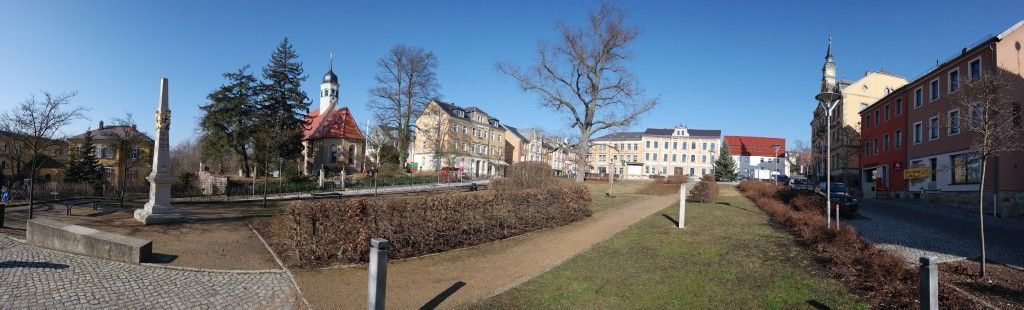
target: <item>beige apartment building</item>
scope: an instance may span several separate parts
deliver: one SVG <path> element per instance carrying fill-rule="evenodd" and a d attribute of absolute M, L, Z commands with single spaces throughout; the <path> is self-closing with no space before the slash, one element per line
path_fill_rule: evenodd
<path fill-rule="evenodd" d="M 504 175 L 504 168 L 508 165 L 505 154 L 506 131 L 497 118 L 492 117 L 477 107 L 462 107 L 432 99 L 415 121 L 417 130 L 414 142 L 412 158 L 412 167 L 421 170 L 437 170 L 444 167 L 456 169 L 468 176 L 481 177 Z"/>
<path fill-rule="evenodd" d="M 859 155 L 861 150 L 860 131 L 861 125 L 859 112 L 871 105 L 894 90 L 906 84 L 907 80 L 900 76 L 882 70 L 866 72 L 858 81 L 836 80 L 836 67 L 832 53 L 830 40 L 822 70 L 821 92 L 830 90 L 842 94 L 843 99 L 839 101 L 834 109 L 829 127 L 832 135 L 831 152 L 831 169 L 828 173 L 834 180 L 857 185 L 860 171 Z M 807 176 L 823 181 L 826 173 L 826 113 L 819 104 L 815 103 L 813 117 L 810 123 L 813 155 Z"/>
<path fill-rule="evenodd" d="M 721 145 L 721 130 L 690 129 L 681 126 L 673 128 L 649 128 L 643 132 L 627 132 L 615 133 L 592 140 L 589 162 L 591 167 L 590 172 L 599 174 L 614 173 L 618 178 L 633 179 L 645 179 L 659 176 L 684 175 L 697 177 L 713 173 L 713 167 Z"/>

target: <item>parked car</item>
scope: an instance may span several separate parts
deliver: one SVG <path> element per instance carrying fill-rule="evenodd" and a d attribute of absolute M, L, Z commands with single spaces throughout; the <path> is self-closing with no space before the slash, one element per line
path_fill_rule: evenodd
<path fill-rule="evenodd" d="M 801 177 L 795 177 L 790 180 L 790 182 L 789 186 L 795 189 L 800 190 L 812 190 L 814 189 L 811 183 L 808 179 Z"/>
<path fill-rule="evenodd" d="M 790 177 L 783 175 L 779 174 L 781 175 L 775 175 L 772 179 L 778 183 L 780 185 L 784 186 L 788 186 L 790 181 Z"/>
<path fill-rule="evenodd" d="M 830 194 L 833 206 L 838 205 L 839 209 L 840 218 L 852 218 L 856 217 L 859 206 L 859 200 L 851 195 L 847 186 L 845 183 L 832 183 L 831 186 L 831 194 Z M 825 182 L 821 182 L 815 190 L 819 194 L 824 195 L 827 186 Z"/>
<path fill-rule="evenodd" d="M 831 192 L 835 194 L 836 193 L 846 195 L 850 194 L 849 190 L 845 183 L 831 183 Z M 821 182 L 815 190 L 818 193 L 824 195 L 826 190 L 827 186 L 826 182 Z"/>

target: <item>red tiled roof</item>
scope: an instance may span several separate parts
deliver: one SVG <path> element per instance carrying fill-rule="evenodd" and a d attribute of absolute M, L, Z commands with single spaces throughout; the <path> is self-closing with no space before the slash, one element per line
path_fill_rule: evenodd
<path fill-rule="evenodd" d="M 731 154 L 735 156 L 758 156 L 771 157 L 776 156 L 775 144 L 780 145 L 778 156 L 785 157 L 785 138 L 780 138 L 741 136 L 724 136 L 725 143 L 730 149 Z"/>
<path fill-rule="evenodd" d="M 326 138 L 341 138 L 348 139 L 363 140 L 357 124 L 346 106 L 329 112 L 321 116 L 319 110 L 312 111 L 305 117 L 311 122 L 305 126 L 303 132 L 303 140 L 312 140 Z"/>

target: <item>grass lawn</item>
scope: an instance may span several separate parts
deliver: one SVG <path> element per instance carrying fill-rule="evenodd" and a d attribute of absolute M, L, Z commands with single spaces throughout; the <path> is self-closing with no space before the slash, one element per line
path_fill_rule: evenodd
<path fill-rule="evenodd" d="M 636 193 L 636 191 L 642 188 L 643 184 L 639 182 L 632 182 L 628 181 L 624 182 L 614 182 L 613 189 L 614 197 L 605 197 L 608 190 L 608 182 L 587 182 L 585 183 L 591 193 L 593 204 L 591 207 L 593 214 L 612 208 L 628 204 L 639 200 L 645 196 Z"/>
<path fill-rule="evenodd" d="M 732 186 L 722 185 L 719 201 L 712 204 L 688 203 L 687 229 L 680 230 L 662 214 L 670 215 L 674 219 L 678 213 L 678 206 L 671 206 L 641 221 L 584 253 L 532 280 L 475 306 L 479 308 L 580 308 L 585 309 L 666 308 L 681 309 L 704 308 L 817 308 L 823 306 L 833 308 L 868 308 L 838 282 L 827 277 L 799 247 L 791 236 L 769 223 L 766 216 Z"/>

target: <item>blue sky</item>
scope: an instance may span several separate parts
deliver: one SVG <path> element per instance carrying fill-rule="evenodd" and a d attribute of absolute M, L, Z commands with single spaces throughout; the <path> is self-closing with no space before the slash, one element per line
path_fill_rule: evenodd
<path fill-rule="evenodd" d="M 443 98 L 461 105 L 480 107 L 507 124 L 520 127 L 540 127 L 553 132 L 568 132 L 563 118 L 539 107 L 535 95 L 520 92 L 513 81 L 493 70 L 496 61 L 509 61 L 522 66 L 532 65 L 538 40 L 554 40 L 556 20 L 578 25 L 599 1 L 353 1 L 268 2 L 262 1 L 0 1 L 0 109 L 7 110 L 33 93 L 78 90 L 74 103 L 90 107 L 89 119 L 77 123 L 66 131 L 77 132 L 130 111 L 143 128 L 149 128 L 157 100 L 160 77 L 169 77 L 171 108 L 173 112 L 172 144 L 197 136 L 196 127 L 206 95 L 222 83 L 221 73 L 249 64 L 263 67 L 277 42 L 288 36 L 299 54 L 309 77 L 303 87 L 314 99 L 331 51 L 335 53 L 334 68 L 341 81 L 340 104 L 350 107 L 361 124 L 371 116 L 366 107 L 377 59 L 396 43 L 428 48 L 438 56 Z M 868 70 L 883 69 L 913 78 L 965 47 L 1024 18 L 1024 1 L 710 1 L 704 4 L 679 1 L 627 1 L 620 4 L 631 12 L 628 22 L 644 30 L 633 46 L 630 66 L 649 95 L 660 97 L 661 105 L 643 117 L 635 129 L 683 124 L 691 128 L 720 129 L 727 135 L 759 135 L 808 140 L 810 118 L 818 88 L 827 32 L 831 30 L 839 76 L 855 80 Z"/>

